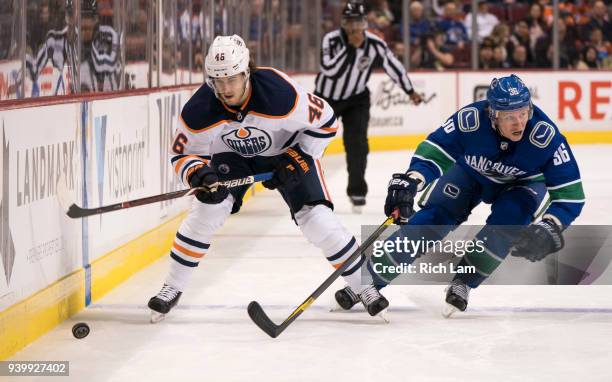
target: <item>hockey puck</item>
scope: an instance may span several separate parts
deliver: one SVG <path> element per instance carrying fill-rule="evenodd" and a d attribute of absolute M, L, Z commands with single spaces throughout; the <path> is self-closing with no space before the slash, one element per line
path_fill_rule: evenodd
<path fill-rule="evenodd" d="M 87 337 L 90 332 L 90 328 L 87 324 L 83 322 L 79 322 L 72 327 L 72 332 L 74 337 L 78 339 L 82 339 L 86 337 Z"/>

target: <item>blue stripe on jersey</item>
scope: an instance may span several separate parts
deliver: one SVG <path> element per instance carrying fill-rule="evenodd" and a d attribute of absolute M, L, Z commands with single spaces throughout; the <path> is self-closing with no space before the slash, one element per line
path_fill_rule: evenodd
<path fill-rule="evenodd" d="M 335 254 L 328 257 L 327 256 L 328 261 L 334 261 L 338 259 L 348 252 L 348 250 L 352 248 L 355 244 L 357 240 L 353 237 L 352 237 L 348 244 Z"/>
<path fill-rule="evenodd" d="M 336 132 L 325 133 L 321 133 L 308 130 L 304 131 L 304 134 L 307 135 L 317 138 L 330 138 L 335 136 L 336 134 Z"/>
<path fill-rule="evenodd" d="M 361 255 L 359 260 L 354 266 L 342 273 L 342 276 L 348 276 L 352 274 L 359 269 L 363 265 L 365 258 L 363 255 Z"/>
<path fill-rule="evenodd" d="M 197 159 L 193 159 L 191 160 L 190 160 L 186 163 L 183 165 L 179 178 L 182 179 L 183 179 L 184 173 L 186 169 L 187 169 L 192 165 L 196 163 L 203 163 L 199 160 Z"/>
<path fill-rule="evenodd" d="M 288 147 L 292 144 L 299 133 L 299 131 L 297 131 L 283 144 L 282 149 L 284 149 Z"/>
<path fill-rule="evenodd" d="M 205 250 L 209 248 L 210 244 L 197 241 L 184 236 L 178 232 L 177 231 L 176 236 L 179 240 L 180 240 L 188 244 Z"/>
<path fill-rule="evenodd" d="M 324 128 L 331 127 L 336 121 L 336 117 L 335 115 L 331 115 L 333 116 L 323 125 L 319 128 Z"/>
<path fill-rule="evenodd" d="M 171 251 L 170 254 L 171 258 L 173 259 L 182 265 L 189 267 L 196 267 L 200 264 L 198 263 L 190 262 L 183 259 Z"/>
<path fill-rule="evenodd" d="M 171 163 L 174 164 L 174 162 L 175 162 L 180 159 L 186 157 L 187 155 L 182 154 L 180 155 L 176 155 L 171 158 Z"/>
<path fill-rule="evenodd" d="M 188 156 L 191 155 L 193 156 L 193 154 L 188 154 L 190 155 L 185 154 L 181 154 L 179 155 L 175 155 L 170 159 L 172 164 L 178 160 L 180 159 Z M 204 160 L 211 160 L 212 157 L 209 155 L 194 155 Z"/>

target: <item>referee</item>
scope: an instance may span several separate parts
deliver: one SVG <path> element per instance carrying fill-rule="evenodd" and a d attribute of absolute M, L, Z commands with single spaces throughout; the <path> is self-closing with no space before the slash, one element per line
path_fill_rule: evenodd
<path fill-rule="evenodd" d="M 341 28 L 330 32 L 323 37 L 321 53 L 321 69 L 316 78 L 316 87 L 315 94 L 325 99 L 333 108 L 337 117 L 341 117 L 343 122 L 343 141 L 346 152 L 347 168 L 349 174 L 347 192 L 355 213 L 360 213 L 366 202 L 367 186 L 365 179 L 365 172 L 367 161 L 367 155 L 369 151 L 367 133 L 370 114 L 370 93 L 366 85 L 374 65 L 382 66 L 391 79 L 407 93 L 415 106 L 422 102 L 421 96 L 415 92 L 403 66 L 381 38 L 367 31 L 367 23 L 364 5 L 357 2 L 348 2 L 342 12 Z"/>

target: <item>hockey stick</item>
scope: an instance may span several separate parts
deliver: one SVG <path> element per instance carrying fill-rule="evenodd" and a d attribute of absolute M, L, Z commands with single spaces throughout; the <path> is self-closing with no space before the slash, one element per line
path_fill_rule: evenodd
<path fill-rule="evenodd" d="M 147 197 L 99 207 L 93 208 L 83 208 L 73 203 L 67 209 L 64 207 L 67 215 L 72 218 L 81 218 L 93 215 L 101 214 L 109 212 L 148 204 L 178 198 L 187 195 L 191 195 L 199 191 L 206 191 L 206 187 L 196 187 Z M 219 182 L 219 184 L 231 188 L 247 185 L 271 179 L 273 174 L 272 171 L 242 178 Z"/>
<path fill-rule="evenodd" d="M 259 303 L 255 301 L 251 301 L 248 306 L 247 310 L 250 317 L 256 325 L 271 337 L 276 338 L 320 296 L 353 262 L 359 256 L 365 252 L 393 221 L 393 217 L 388 217 L 337 270 L 332 273 L 311 295 L 288 316 L 280 325 L 276 325 L 267 315 Z"/>

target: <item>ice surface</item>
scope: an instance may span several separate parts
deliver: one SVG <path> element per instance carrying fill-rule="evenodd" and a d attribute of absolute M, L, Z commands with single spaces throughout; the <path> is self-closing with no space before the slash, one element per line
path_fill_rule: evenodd
<path fill-rule="evenodd" d="M 328 313 L 334 291 L 344 285 L 339 281 L 277 339 L 270 339 L 250 321 L 245 308 L 251 300 L 258 300 L 274 321 L 280 322 L 331 273 L 332 269 L 317 249 L 308 244 L 292 221 L 280 197 L 274 192 L 264 192 L 248 202 L 239 215 L 231 217 L 218 234 L 177 307 L 163 322 L 151 326 L 146 301 L 161 288 L 169 261 L 165 257 L 137 274 L 103 298 L 15 355 L 12 360 L 69 360 L 72 381 L 339 381 L 612 381 L 610 346 L 612 342 L 612 286 L 485 286 L 472 292 L 468 311 L 447 320 L 441 317 L 443 286 L 394 286 L 383 290 L 391 304 L 389 325 L 368 316 L 362 309 L 347 313 Z M 361 224 L 379 225 L 383 220 L 382 207 L 390 173 L 406 170 L 411 152 L 370 153 L 367 177 L 370 190 L 363 215 L 352 215 L 345 193 L 346 176 L 343 155 L 324 158 L 326 177 L 338 214 L 351 232 L 359 234 Z M 581 167 L 587 203 L 577 224 L 610 224 L 612 179 L 609 164 L 612 145 L 572 147 Z M 72 337 L 71 326 L 80 320 L 90 324 L 91 332 L 87 339 L 77 340 Z M 483 223 L 489 206 L 479 206 L 468 221 L 474 224 Z M 36 378 L 20 377 L 18 381 L 30 381 Z"/>

